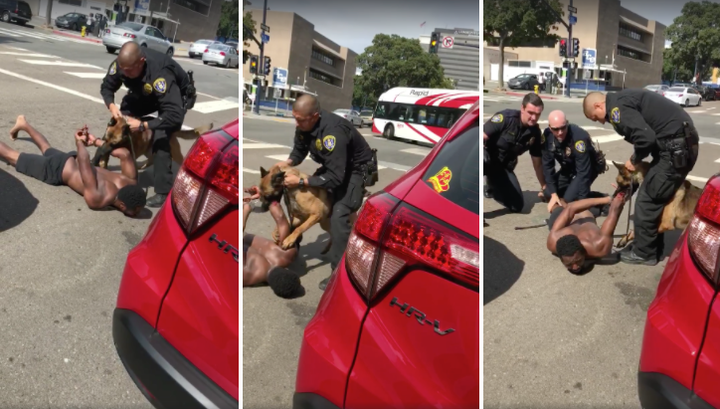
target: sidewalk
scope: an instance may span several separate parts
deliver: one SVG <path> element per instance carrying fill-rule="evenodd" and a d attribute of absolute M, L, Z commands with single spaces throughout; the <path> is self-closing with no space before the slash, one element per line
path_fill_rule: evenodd
<path fill-rule="evenodd" d="M 580 101 L 585 97 L 586 93 L 584 89 L 570 89 L 570 98 L 564 95 L 556 94 L 541 93 L 540 95 L 543 99 L 552 100 Z M 498 89 L 499 87 L 499 83 L 495 81 L 486 81 L 483 92 L 485 93 L 509 95 L 512 96 L 524 96 L 528 93 L 520 90 L 513 90 L 507 89 L 503 91 Z M 606 91 L 600 91 L 604 93 Z"/>

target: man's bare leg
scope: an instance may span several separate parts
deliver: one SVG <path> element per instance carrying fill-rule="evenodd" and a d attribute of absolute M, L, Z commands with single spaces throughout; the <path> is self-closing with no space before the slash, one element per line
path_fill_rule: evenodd
<path fill-rule="evenodd" d="M 13 149 L 6 144 L 0 141 L 0 157 L 5 161 L 14 167 L 16 164 L 19 156 L 19 152 Z"/>
<path fill-rule="evenodd" d="M 47 149 L 51 147 L 49 143 L 45 137 L 28 123 L 24 115 L 19 115 L 17 118 L 16 123 L 10 132 L 11 139 L 16 141 L 19 131 L 23 131 L 27 133 L 38 147 L 41 151 L 44 154 Z"/>

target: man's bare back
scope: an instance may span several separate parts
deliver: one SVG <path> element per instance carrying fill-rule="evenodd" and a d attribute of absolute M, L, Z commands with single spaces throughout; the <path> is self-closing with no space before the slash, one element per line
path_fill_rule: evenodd
<path fill-rule="evenodd" d="M 30 125 L 22 114 L 20 115 L 10 133 L 11 140 L 16 140 L 20 131 L 26 132 L 41 151 L 42 155 L 37 155 L 22 153 L 10 148 L 7 144 L 0 142 L 0 157 L 15 167 L 20 172 L 52 185 L 66 185 L 76 192 L 83 196 L 89 208 L 100 209 L 110 206 L 116 207 L 128 216 L 132 217 L 137 215 L 145 205 L 145 193 L 137 184 L 137 172 L 133 158 L 127 149 L 120 148 L 113 151 L 112 155 L 120 159 L 122 175 L 104 169 L 91 166 L 87 147 L 89 143 L 95 145 L 98 140 L 84 128 L 75 134 L 77 150 L 76 154 L 62 152 L 52 148 L 46 138 Z"/>

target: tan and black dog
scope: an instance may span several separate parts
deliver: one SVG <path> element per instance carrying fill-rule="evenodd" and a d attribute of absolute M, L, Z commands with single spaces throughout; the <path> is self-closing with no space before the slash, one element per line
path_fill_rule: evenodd
<path fill-rule="evenodd" d="M 278 243 L 278 233 L 276 228 L 271 235 L 274 241 L 284 249 L 288 249 L 294 246 L 299 237 L 312 226 L 319 223 L 322 229 L 330 234 L 330 216 L 332 208 L 326 189 L 306 186 L 287 189 L 287 193 L 290 205 L 289 210 L 291 219 L 292 232 L 282 243 Z M 266 210 L 272 201 L 280 201 L 284 193 L 283 184 L 286 174 L 293 174 L 307 180 L 309 176 L 288 165 L 274 166 L 268 171 L 261 167 L 260 200 Z M 331 238 L 321 254 L 326 254 L 329 250 L 332 242 Z"/>
<path fill-rule="evenodd" d="M 658 232 L 661 233 L 672 230 L 682 230 L 688 225 L 693 216 L 695 208 L 702 193 L 702 189 L 692 185 L 689 181 L 685 180 L 675 194 L 673 198 L 664 208 L 659 225 Z M 632 191 L 635 193 L 643 182 L 645 176 L 650 168 L 650 164 L 645 162 L 635 165 L 635 172 L 628 171 L 622 163 L 612 162 L 618 170 L 618 175 L 616 179 L 617 189 L 616 193 L 619 191 L 629 189 L 632 185 Z M 628 243 L 634 239 L 634 230 L 630 230 L 627 235 L 623 236 L 616 246 L 618 248 L 625 247 Z"/>
<path fill-rule="evenodd" d="M 92 165 L 106 168 L 112 150 L 119 147 L 126 147 L 133 154 L 136 162 L 139 156 L 144 155 L 148 160 L 138 169 L 144 169 L 152 165 L 154 157 L 152 150 L 152 133 L 150 130 L 140 131 L 131 131 L 124 118 L 119 120 L 113 118 L 109 121 L 104 135 L 102 139 L 105 143 L 97 150 Z M 187 131 L 178 131 L 172 134 L 169 139 L 172 160 L 181 165 L 184 159 L 178 139 L 193 140 L 213 128 L 213 123 Z"/>

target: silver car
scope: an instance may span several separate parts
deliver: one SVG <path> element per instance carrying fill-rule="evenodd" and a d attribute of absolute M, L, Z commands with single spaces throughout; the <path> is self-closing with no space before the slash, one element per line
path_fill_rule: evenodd
<path fill-rule="evenodd" d="M 202 59 L 203 63 L 206 64 L 212 63 L 226 68 L 235 67 L 239 67 L 239 56 L 236 49 L 233 47 L 222 44 L 217 44 L 208 46 L 208 51 L 203 54 Z"/>
<path fill-rule="evenodd" d="M 201 58 L 205 51 L 210 45 L 223 44 L 219 41 L 207 40 L 199 40 L 193 43 L 192 43 L 189 49 L 188 53 L 190 58 L 200 57 Z"/>
<path fill-rule="evenodd" d="M 646 90 L 651 91 L 653 92 L 662 94 L 667 91 L 670 87 L 666 85 L 662 84 L 654 84 L 652 85 L 648 85 L 643 88 Z"/>
<path fill-rule="evenodd" d="M 356 126 L 362 129 L 363 124 L 363 120 L 358 112 L 354 110 L 344 109 L 338 109 L 332 112 L 346 119 Z"/>
<path fill-rule="evenodd" d="M 114 54 L 117 49 L 127 42 L 132 41 L 140 45 L 166 54 L 171 57 L 174 52 L 174 48 L 169 40 L 164 36 L 160 30 L 155 27 L 150 25 L 132 22 L 127 22 L 107 28 L 103 37 L 103 44 L 106 48 L 108 53 Z"/>

